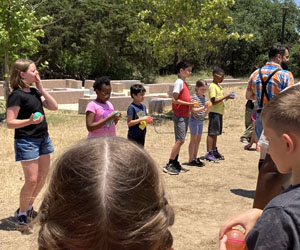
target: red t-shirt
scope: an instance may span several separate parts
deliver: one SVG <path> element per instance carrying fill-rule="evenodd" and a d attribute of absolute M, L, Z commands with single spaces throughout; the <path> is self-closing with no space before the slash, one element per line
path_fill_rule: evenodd
<path fill-rule="evenodd" d="M 176 104 L 172 104 L 172 108 L 175 115 L 182 117 L 189 117 L 190 111 L 190 106 L 188 105 Z M 190 93 L 186 82 L 184 80 L 183 82 L 183 88 L 180 92 L 178 98 L 178 99 L 186 102 L 190 102 Z"/>

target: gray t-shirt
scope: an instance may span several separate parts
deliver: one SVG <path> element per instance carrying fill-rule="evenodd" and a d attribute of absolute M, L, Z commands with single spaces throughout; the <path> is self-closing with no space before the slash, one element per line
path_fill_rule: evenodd
<path fill-rule="evenodd" d="M 199 104 L 197 108 L 205 106 L 205 104 L 208 100 L 205 96 L 201 96 L 196 93 L 195 93 L 191 99 L 193 102 L 194 100 L 199 102 Z M 206 114 L 206 110 L 204 110 L 196 114 L 192 112 L 191 113 L 191 118 L 192 118 L 196 119 L 200 121 L 204 121 Z"/>
<path fill-rule="evenodd" d="M 291 186 L 281 194 L 270 201 L 264 210 L 262 215 L 246 239 L 248 250 L 256 249 L 255 250 L 300 250 L 300 184 L 295 186 Z"/>

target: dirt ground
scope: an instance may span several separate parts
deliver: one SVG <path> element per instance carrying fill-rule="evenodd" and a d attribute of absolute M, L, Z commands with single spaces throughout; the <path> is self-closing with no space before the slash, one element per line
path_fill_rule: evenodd
<path fill-rule="evenodd" d="M 173 124 L 171 120 L 163 120 L 160 126 L 148 126 L 145 148 L 155 160 L 162 174 L 169 203 L 174 207 L 176 216 L 174 225 L 171 229 L 174 237 L 174 250 L 190 250 L 201 249 L 205 250 L 218 249 L 218 231 L 221 224 L 231 216 L 251 207 L 252 205 L 257 175 L 257 165 L 259 153 L 255 151 L 245 151 L 239 139 L 244 129 L 245 86 L 223 89 L 226 94 L 230 89 L 235 91 L 236 99 L 226 101 L 226 112 L 224 116 L 224 133 L 218 137 L 217 145 L 220 152 L 225 155 L 225 160 L 218 163 L 208 163 L 202 168 L 185 166 L 191 171 L 175 176 L 171 176 L 162 172 L 162 167 L 167 163 L 171 149 L 174 143 Z M 23 174 L 20 164 L 14 161 L 13 138 L 13 130 L 9 130 L 4 126 L 0 126 L 1 149 L 0 154 L 1 161 L 0 172 L 1 187 L 0 192 L 0 250 L 19 249 L 37 249 L 37 230 L 30 234 L 25 235 L 16 230 L 13 214 L 18 207 L 18 199 L 19 191 L 23 184 Z M 65 149 L 87 136 L 85 125 L 85 117 L 72 113 L 64 112 L 47 112 L 50 134 L 56 151 L 52 156 L 52 160 L 56 159 Z M 181 150 L 179 159 L 182 164 L 188 160 L 188 145 L 190 137 L 188 133 L 187 139 Z M 204 131 L 199 151 L 199 157 L 206 153 L 207 120 L 204 124 Z M 127 126 L 124 118 L 117 126 L 117 136 L 127 137 Z M 40 203 L 43 191 L 36 200 L 35 206 L 37 210 Z"/>

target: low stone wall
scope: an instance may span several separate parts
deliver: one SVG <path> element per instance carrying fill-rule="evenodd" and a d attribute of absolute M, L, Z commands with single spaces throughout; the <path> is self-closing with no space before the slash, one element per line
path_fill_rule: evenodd
<path fill-rule="evenodd" d="M 172 85 L 173 87 L 173 83 L 160 83 L 156 84 L 144 84 L 144 87 L 148 87 L 149 89 L 149 93 L 167 93 L 169 90 L 169 86 Z"/>
<path fill-rule="evenodd" d="M 46 88 L 50 89 L 57 88 L 72 88 L 81 89 L 82 87 L 82 81 L 78 80 L 70 79 L 48 79 L 46 80 L 42 80 L 43 87 Z"/>
<path fill-rule="evenodd" d="M 136 84 L 144 84 L 139 81 L 141 80 L 111 80 L 110 82 L 112 86 L 112 91 L 116 92 L 118 92 L 114 90 L 114 84 L 118 85 L 122 84 L 124 90 L 125 89 L 129 89 L 131 85 Z M 93 87 L 93 85 L 95 81 L 96 80 L 85 80 L 84 83 L 84 88 L 88 89 L 92 87 Z"/>
<path fill-rule="evenodd" d="M 73 90 L 63 89 L 57 89 L 56 87 L 56 89 L 49 91 L 49 94 L 55 99 L 58 104 L 69 104 L 78 103 L 78 100 L 84 96 L 84 90 L 72 91 Z"/>

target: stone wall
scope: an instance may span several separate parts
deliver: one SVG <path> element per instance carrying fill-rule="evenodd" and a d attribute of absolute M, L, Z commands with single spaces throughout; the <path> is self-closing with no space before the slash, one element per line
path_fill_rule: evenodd
<path fill-rule="evenodd" d="M 42 83 L 45 89 L 46 88 L 50 89 L 57 88 L 72 88 L 81 89 L 82 87 L 82 81 L 78 80 L 70 79 L 48 79 L 46 80 L 42 80 Z"/>

